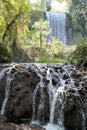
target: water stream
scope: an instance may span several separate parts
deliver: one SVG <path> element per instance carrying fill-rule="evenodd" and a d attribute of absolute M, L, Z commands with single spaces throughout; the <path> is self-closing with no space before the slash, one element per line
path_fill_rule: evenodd
<path fill-rule="evenodd" d="M 61 66 L 62 70 L 61 71 L 59 70 L 55 71 L 51 66 L 51 68 L 47 67 L 46 70 L 45 76 L 47 80 L 48 81 L 49 81 L 47 85 L 48 87 L 49 98 L 50 112 L 50 120 L 48 124 L 46 125 L 45 126 L 46 130 L 64 130 L 64 121 L 63 112 L 64 106 L 66 99 L 66 95 L 65 97 L 66 93 L 65 88 L 66 86 L 70 88 L 71 87 L 76 91 L 76 95 L 78 95 L 76 88 L 75 84 L 74 86 L 74 81 L 71 77 L 71 72 L 70 67 L 71 69 L 70 65 L 62 66 L 60 63 L 59 69 Z M 41 89 L 41 95 L 39 104 L 38 108 L 38 112 L 40 116 L 41 116 L 41 115 L 44 110 L 43 111 L 44 107 L 44 96 L 43 89 L 45 85 L 44 86 L 43 78 L 45 77 L 40 74 L 37 75 L 41 78 L 39 79 L 41 79 L 35 90 L 34 97 L 34 105 L 35 103 L 35 98 L 37 97 L 35 97 L 38 92 L 38 89 L 42 88 Z M 83 120 L 83 125 L 85 125 L 84 122 L 85 122 L 85 118 L 83 110 L 81 109 L 81 112 Z M 59 82 L 54 85 L 52 81 L 53 77 L 55 77 Z M 68 84 L 69 86 L 66 85 L 66 81 L 67 77 L 69 79 L 68 82 Z M 43 69 L 42 68 L 38 69 L 42 72 L 43 72 Z M 54 125 L 55 123 L 55 119 L 58 125 Z M 86 130 L 84 126 L 82 129 L 82 130 Z M 66 76 L 64 80 L 63 74 L 64 75 Z M 34 112 L 35 114 L 35 108 L 33 108 Z M 56 114 L 56 110 L 58 109 L 58 111 Z M 58 114 L 58 118 L 56 120 L 56 118 Z M 75 69 L 76 68 L 73 68 L 73 72 Z M 78 105 L 81 107 L 80 104 Z M 35 107 L 35 105 L 32 106 Z M 39 117 L 38 120 L 39 122 Z M 41 117 L 40 118 L 41 120 Z"/>
<path fill-rule="evenodd" d="M 48 12 L 47 10 L 46 15 L 46 17 L 49 23 L 50 29 L 51 29 L 51 33 L 48 37 L 49 41 L 50 40 L 52 35 L 54 37 L 63 43 L 64 44 L 68 43 L 67 42 L 66 31 L 66 14 L 64 13 Z"/>
<path fill-rule="evenodd" d="M 2 70 L 4 71 L 1 71 L 2 76 L 0 76 L 2 78 L 4 75 L 6 71 L 7 76 L 6 79 L 6 84 L 5 93 L 5 97 L 3 101 L 0 113 L 2 115 L 6 114 L 5 113 L 6 104 L 9 97 L 10 91 L 10 86 L 12 79 L 13 81 L 14 75 L 12 77 L 11 72 L 14 67 L 15 69 L 15 65 L 11 65 L 11 66 L 8 67 L 10 68 L 6 68 Z"/>
<path fill-rule="evenodd" d="M 37 122 L 44 122 L 45 117 L 42 116 L 46 114 L 46 109 L 49 114 L 49 122 L 46 124 L 46 121 L 44 126 L 43 127 L 47 130 L 65 130 L 64 125 L 64 108 L 67 101 L 67 90 L 69 90 L 71 91 L 70 95 L 71 94 L 74 95 L 70 97 L 69 102 L 74 98 L 72 97 L 77 97 L 76 101 L 80 109 L 81 114 L 82 118 L 82 130 L 86 130 L 86 122 L 85 115 L 83 107 L 83 102 L 78 92 L 78 88 L 74 83 L 74 78 L 71 76 L 74 70 L 76 69 L 69 64 L 52 64 L 54 65 L 46 64 L 47 65 L 43 64 L 44 65 L 38 64 L 24 64 L 23 67 L 19 67 L 21 72 L 22 68 L 23 68 L 27 73 L 28 69 L 34 70 L 35 74 L 36 73 L 40 80 L 36 87 L 35 88 L 33 93 L 33 97 L 32 109 L 33 107 L 32 114 L 32 122 L 36 121 L 36 125 L 37 124 L 38 124 Z M 6 78 L 6 82 L 5 95 L 2 105 L 0 114 L 3 115 L 5 114 L 6 106 L 9 96 L 11 87 L 11 83 L 14 79 L 16 73 L 17 75 L 18 70 L 12 72 L 16 66 L 17 65 L 12 65 L 4 69 L 0 70 L 0 80 L 2 79 L 5 74 Z M 78 130 L 77 128 L 74 130 Z M 74 91 L 75 93 L 73 94 L 73 92 Z M 45 106 L 48 105 L 48 107 Z M 22 73 L 23 75 L 23 70 Z M 81 85 L 80 87 L 82 87 Z M 49 110 L 48 108 L 49 106 Z"/>

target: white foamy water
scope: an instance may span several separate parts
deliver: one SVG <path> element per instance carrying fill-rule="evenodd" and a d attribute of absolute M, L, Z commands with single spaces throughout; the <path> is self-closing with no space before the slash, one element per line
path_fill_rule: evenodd
<path fill-rule="evenodd" d="M 31 69 L 33 73 L 34 71 L 39 78 L 39 81 L 33 92 L 33 99 L 32 108 L 33 106 L 32 113 L 32 121 L 34 121 L 29 124 L 31 125 L 42 126 L 47 130 L 65 130 L 64 125 L 64 107 L 67 107 L 65 103 L 66 103 L 66 101 L 73 103 L 73 97 L 77 97 L 76 102 L 79 107 L 78 106 L 78 110 L 80 110 L 80 113 L 82 117 L 82 130 L 86 130 L 86 116 L 84 108 L 84 103 L 78 91 L 78 89 L 83 87 L 80 82 L 79 87 L 74 84 L 75 80 L 72 75 L 74 70 L 76 69 L 71 67 L 73 66 L 66 64 L 56 64 L 52 65 L 44 64 L 43 65 L 39 64 L 23 64 L 25 65 L 21 68 L 26 72 Z M 4 115 L 6 110 L 6 105 L 8 100 L 10 96 L 11 86 L 12 80 L 14 80 L 15 74 L 19 71 L 16 67 L 16 66 L 11 65 L 13 66 L 7 66 L 9 67 L 1 70 L 0 71 L 0 80 L 3 81 L 4 81 L 3 79 L 5 78 L 6 87 L 5 88 L 5 96 L 2 104 L 1 111 L 1 115 Z M 71 96 L 68 101 L 67 99 L 67 95 L 70 96 Z M 78 130 L 78 128 L 75 128 L 75 130 Z M 78 119 L 79 118 L 76 118 L 76 122 Z M 49 114 L 48 117 L 47 116 L 46 118 L 47 114 Z M 17 71 L 13 71 L 16 69 Z M 69 92 L 68 90 L 70 90 L 70 94 Z M 21 67 L 19 66 L 18 66 L 19 68 Z"/>
<path fill-rule="evenodd" d="M 64 130 L 64 128 L 57 125 L 52 124 L 48 123 L 49 124 L 42 126 L 47 130 Z"/>
<path fill-rule="evenodd" d="M 6 83 L 5 94 L 4 101 L 3 101 L 0 113 L 2 115 L 4 115 L 7 101 L 8 101 L 10 90 L 10 86 L 11 82 L 13 79 L 13 77 L 11 77 L 11 71 L 13 67 L 14 69 L 15 65 L 12 65 L 12 67 L 9 66 L 9 69 L 7 73 Z M 4 70 L 1 72 L 3 73 L 8 69 Z M 0 78 L 2 78 L 3 74 L 1 77 L 0 75 Z"/>
<path fill-rule="evenodd" d="M 51 29 L 51 33 L 49 37 L 50 40 L 51 36 L 53 36 L 54 37 L 60 41 L 64 44 L 68 43 L 67 42 L 66 33 L 66 14 L 65 13 L 61 13 L 51 12 L 46 11 L 46 16 L 49 23 Z"/>
<path fill-rule="evenodd" d="M 9 68 L 5 69 L 7 68 L 3 68 L 0 72 L 0 80 L 3 78 L 5 71 Z"/>
<path fill-rule="evenodd" d="M 1 115 L 4 115 L 5 111 L 5 109 L 8 98 L 10 90 L 10 85 L 12 78 L 10 76 L 11 68 L 9 68 L 9 70 L 7 74 L 7 79 L 5 91 L 5 96 L 1 109 Z"/>
<path fill-rule="evenodd" d="M 47 130 L 66 130 L 64 128 L 59 126 L 60 125 L 56 125 L 54 124 L 48 123 L 44 125 L 40 125 L 42 124 L 38 121 L 34 121 L 30 122 L 31 127 L 33 125 L 37 126 L 41 126 Z"/>

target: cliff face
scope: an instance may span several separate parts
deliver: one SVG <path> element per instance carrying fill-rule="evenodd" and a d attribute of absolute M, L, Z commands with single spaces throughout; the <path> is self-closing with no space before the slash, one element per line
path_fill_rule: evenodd
<path fill-rule="evenodd" d="M 0 103 L 1 115 L 5 115 L 10 121 L 15 122 L 19 121 L 23 119 L 28 119 L 29 121 L 33 120 L 37 120 L 46 122 L 55 123 L 63 127 L 67 130 L 76 130 L 74 129 L 81 130 L 86 130 L 87 128 L 87 73 L 85 72 L 83 73 L 78 71 L 75 67 L 75 66 L 68 64 L 11 64 L 7 65 L 1 65 L 0 68 Z"/>

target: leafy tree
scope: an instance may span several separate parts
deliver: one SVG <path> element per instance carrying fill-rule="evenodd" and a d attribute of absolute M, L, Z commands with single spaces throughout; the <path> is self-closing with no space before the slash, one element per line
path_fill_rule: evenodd
<path fill-rule="evenodd" d="M 18 41 L 19 42 L 22 42 L 23 39 L 24 41 L 23 37 L 25 38 L 26 35 L 25 35 L 28 30 L 27 23 L 28 25 L 29 19 L 29 14 L 31 10 L 30 4 L 29 4 L 28 0 L 15 0 L 17 1 L 13 0 L 1 0 L 0 3 L 0 25 L 2 28 L 0 30 L 1 34 L 0 32 L 0 36 L 1 42 L 5 43 L 9 43 L 13 45 L 16 45 Z"/>
<path fill-rule="evenodd" d="M 33 26 L 34 30 L 35 28 L 34 33 L 34 37 L 32 37 L 32 40 L 36 39 L 34 40 L 36 40 L 36 44 L 37 42 L 40 48 L 41 47 L 45 44 L 46 44 L 48 31 L 48 22 L 47 21 L 43 21 L 41 18 L 39 21 L 35 22 L 35 24 Z"/>
<path fill-rule="evenodd" d="M 81 26 L 82 30 L 82 35 L 83 37 L 87 36 L 87 0 L 71 0 L 71 5 L 70 10 L 72 12 L 72 16 L 75 21 L 77 21 L 80 26 Z M 69 1 L 70 1 L 70 0 L 69 0 Z"/>
<path fill-rule="evenodd" d="M 13 55 L 12 59 L 14 59 L 14 56 L 16 60 L 17 58 L 21 60 L 22 59 L 18 58 L 19 53 L 16 53 L 20 51 L 21 52 L 21 56 L 22 56 L 23 50 L 20 46 L 20 50 L 19 48 L 18 45 L 20 45 L 27 42 L 30 42 L 28 41 L 29 33 L 28 24 L 30 21 L 30 14 L 32 7 L 29 2 L 28 0 L 0 0 L 0 44 L 1 42 L 0 50 L 1 48 L 0 53 L 0 57 L 1 55 L 0 60 L 2 56 L 2 54 L 4 59 L 5 57 L 5 53 L 7 56 L 8 48 L 10 47 L 12 51 L 12 55 Z M 5 60 L 0 61 L 1 62 Z M 3 53 L 2 52 L 3 49 Z M 6 54 L 5 52 L 6 50 Z M 16 54 L 16 57 L 15 55 Z"/>
<path fill-rule="evenodd" d="M 35 3 L 31 2 L 35 10 L 42 10 L 42 11 L 46 10 L 50 10 L 51 8 L 51 0 L 37 0 Z"/>
<path fill-rule="evenodd" d="M 61 52 L 62 48 L 62 43 L 56 39 L 54 38 L 52 38 L 52 43 L 50 45 L 50 51 L 49 49 L 51 56 L 59 58 L 57 57 L 60 57 L 60 52 L 63 53 Z"/>
<path fill-rule="evenodd" d="M 31 44 L 28 50 L 29 58 L 30 56 L 33 61 L 34 61 L 41 58 L 41 59 L 44 58 L 48 57 L 51 58 L 60 56 L 58 55 L 60 52 L 62 48 L 62 44 L 57 40 L 53 38 L 52 39 L 52 43 L 48 43 L 47 35 L 51 32 L 50 31 L 48 27 L 48 22 L 41 19 L 40 20 L 34 23 L 33 28 L 33 32 L 30 33 L 32 33 L 31 35 L 30 42 Z"/>
<path fill-rule="evenodd" d="M 83 38 L 80 43 L 81 44 L 78 44 L 75 50 L 70 54 L 69 58 L 70 62 L 74 63 L 78 63 L 76 64 L 80 67 L 87 67 L 87 38 Z"/>
<path fill-rule="evenodd" d="M 33 30 L 29 32 L 32 34 L 30 34 L 31 36 L 29 41 L 30 41 L 29 47 L 30 45 L 29 50 L 31 51 L 28 51 L 30 56 L 33 61 L 35 60 L 35 58 L 43 56 L 48 53 L 46 53 L 47 51 L 46 50 L 47 40 L 47 36 L 49 32 L 48 27 L 48 22 L 43 20 L 43 19 L 38 20 L 40 21 L 35 22 L 33 26 L 32 25 Z"/>
<path fill-rule="evenodd" d="M 0 63 L 4 63 L 11 62 L 11 59 L 12 57 L 10 49 L 5 45 L 1 43 L 0 44 Z"/>

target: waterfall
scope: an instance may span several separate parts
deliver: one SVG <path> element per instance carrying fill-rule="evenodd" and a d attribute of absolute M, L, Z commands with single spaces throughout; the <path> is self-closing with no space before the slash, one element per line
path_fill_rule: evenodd
<path fill-rule="evenodd" d="M 13 68 L 16 68 L 14 67 L 16 66 L 13 65 L 9 66 L 9 68 L 3 69 L 2 73 L 1 71 L 2 76 L 0 76 L 2 78 L 6 71 L 7 77 L 6 78 L 6 82 L 5 95 L 2 105 L 0 113 L 2 115 L 6 114 L 5 113 L 6 103 L 7 103 L 10 92 L 10 87 L 11 81 L 12 81 L 14 76 L 11 76 L 11 72 Z"/>
<path fill-rule="evenodd" d="M 51 33 L 50 36 L 48 36 L 49 41 L 51 38 L 52 37 L 54 37 L 60 41 L 64 44 L 68 43 L 67 42 L 66 33 L 66 14 L 65 13 L 61 13 L 51 12 L 46 11 L 46 17 L 49 23 L 50 29 L 51 29 Z"/>
<path fill-rule="evenodd" d="M 59 73 L 55 72 L 53 68 L 46 67 L 48 68 L 40 68 L 39 67 L 40 71 L 41 72 L 37 71 L 39 78 L 40 76 L 40 81 L 38 85 L 37 84 L 35 91 L 34 89 L 33 100 L 33 116 L 32 121 L 36 120 L 38 121 L 42 120 L 40 121 L 43 121 L 43 117 L 42 115 L 44 111 L 45 104 L 44 99 L 44 89 L 45 85 L 43 81 L 44 77 L 44 76 L 41 74 L 45 72 L 45 76 L 48 82 L 47 84 L 48 88 L 49 98 L 50 112 L 50 125 L 49 123 L 47 127 L 49 127 L 49 128 L 46 129 L 49 129 L 50 128 L 50 126 L 52 127 L 51 123 L 52 124 L 54 124 L 55 120 L 54 122 L 55 118 L 55 112 L 57 100 L 59 99 L 59 102 L 61 105 L 60 104 L 61 108 L 59 110 L 59 117 L 56 119 L 57 121 L 58 126 L 55 125 L 54 127 L 53 125 L 53 129 L 58 130 L 56 129 L 63 130 L 64 130 L 64 126 L 63 123 L 64 125 L 63 118 L 64 120 L 63 115 L 63 108 L 64 102 L 63 104 L 64 94 L 63 96 L 65 82 L 62 78 L 61 80 L 61 75 L 60 77 Z M 52 82 L 52 78 L 54 77 L 56 76 L 60 82 L 60 86 L 58 82 L 55 87 Z M 38 92 L 39 90 L 40 92 L 40 97 L 38 107 L 36 107 L 36 99 Z M 37 113 L 36 111 L 37 109 Z"/>
<path fill-rule="evenodd" d="M 53 70 L 51 70 L 52 71 L 50 74 L 50 70 L 49 68 L 47 72 L 47 77 L 49 80 L 50 81 L 48 87 L 49 85 L 49 90 L 50 104 L 50 123 L 52 123 L 53 125 L 54 121 L 55 111 L 57 100 L 58 98 L 60 102 L 62 98 L 60 98 L 61 93 L 63 98 L 63 93 L 64 81 L 62 80 L 61 82 L 61 78 L 60 75 Z M 60 84 L 61 85 L 57 84 L 54 88 L 54 85 L 52 83 L 52 75 L 56 75 L 57 78 L 59 78 Z M 62 117 L 62 118 L 60 117 L 58 121 L 58 124 L 61 126 L 63 126 L 63 119 L 62 111 L 62 107 L 61 105 L 61 110 L 60 114 Z"/>
<path fill-rule="evenodd" d="M 44 92 L 43 90 L 45 85 L 43 81 L 44 77 L 42 74 L 44 72 L 45 72 L 45 76 L 48 82 L 47 84 L 48 88 L 49 97 L 50 113 L 50 122 L 52 125 L 55 121 L 56 119 L 57 124 L 60 126 L 61 130 L 64 130 L 64 121 L 63 112 L 64 104 L 65 92 L 64 94 L 65 81 L 62 76 L 63 76 L 62 72 L 59 71 L 55 72 L 55 70 L 51 67 L 52 68 L 46 67 L 48 68 L 39 68 L 40 72 L 38 71 L 37 71 L 39 78 L 40 76 L 40 80 L 39 84 L 36 87 L 35 92 L 34 90 L 33 101 L 33 120 L 44 120 L 42 119 L 41 119 L 42 113 L 44 110 L 45 103 L 44 102 Z M 38 92 L 39 91 L 41 91 L 39 103 L 38 107 L 36 108 L 35 103 L 36 105 L 36 103 L 35 99 Z M 54 85 L 52 79 L 53 81 L 53 77 L 58 81 L 60 81 L 55 84 L 57 85 Z M 57 114 L 58 114 L 58 118 L 56 117 L 57 115 L 55 115 L 55 111 L 58 107 L 59 111 Z M 59 106 L 58 105 L 56 109 L 56 105 L 58 102 Z M 37 111 L 36 110 L 37 109 L 38 111 L 39 112 L 34 112 Z M 41 118 L 38 118 L 38 114 L 39 116 Z M 61 67 L 61 63 L 60 66 L 58 67 Z M 65 67 L 64 70 L 66 71 Z M 36 113 L 36 117 L 35 114 L 35 113 Z"/>
<path fill-rule="evenodd" d="M 86 98 L 87 98 L 83 92 L 86 92 L 84 87 L 82 86 L 87 83 L 87 75 L 85 78 L 82 74 L 83 77 L 80 77 L 80 74 L 78 70 L 76 70 L 75 66 L 68 64 L 59 63 L 53 64 L 31 64 L 25 63 L 27 64 L 20 64 L 15 65 L 13 64 L 6 67 L 0 68 L 0 83 L 1 81 L 0 87 L 1 91 L 5 86 L 5 94 L 0 93 L 0 96 L 3 97 L 3 95 L 5 96 L 4 97 L 0 113 L 2 115 L 9 113 L 11 115 L 10 117 L 20 119 L 21 116 L 30 120 L 36 125 L 36 124 L 45 123 L 44 127 L 48 130 L 86 130 L 86 118 L 87 106 L 85 106 Z M 4 81 L 4 85 L 2 85 L 3 83 Z M 7 110 L 6 112 L 6 108 L 8 108 Z M 68 123 L 68 128 L 67 126 Z"/>
<path fill-rule="evenodd" d="M 4 74 L 4 73 L 6 70 L 7 69 L 2 69 L 0 72 L 0 80 L 3 78 Z"/>
<path fill-rule="evenodd" d="M 36 120 L 35 119 L 37 120 L 41 119 L 42 116 L 42 112 L 44 105 L 43 101 L 44 103 L 43 96 L 43 89 L 41 89 L 45 86 L 44 85 L 42 81 L 42 75 L 37 74 L 39 75 L 41 79 L 40 83 L 39 83 L 34 91 L 33 100 L 33 116 L 32 120 Z M 37 112 L 37 116 L 35 116 L 35 106 L 36 102 L 35 101 L 36 95 L 38 91 L 39 88 L 41 90 L 40 94 L 41 92 L 41 97 L 38 108 L 36 109 L 38 109 Z"/>
<path fill-rule="evenodd" d="M 67 96 L 66 88 L 73 88 L 76 93 L 75 93 L 77 97 L 79 94 L 77 92 L 76 86 L 75 86 L 73 78 L 71 78 L 72 71 L 71 70 L 71 66 L 69 65 L 65 65 L 59 64 L 58 69 L 59 67 L 59 69 L 55 71 L 53 68 L 53 66 L 49 67 L 50 66 L 44 67 L 39 67 L 39 71 L 37 71 L 39 78 L 40 76 L 40 81 L 36 88 L 34 92 L 33 101 L 33 112 L 34 116 L 33 121 L 34 119 L 39 121 L 41 121 L 39 120 L 43 121 L 43 117 L 42 114 L 44 111 L 45 104 L 44 99 L 44 89 L 45 85 L 43 81 L 44 77 L 45 76 L 47 81 L 48 81 L 48 82 L 46 87 L 48 88 L 49 100 L 50 109 L 50 113 L 49 122 L 51 123 L 46 126 L 47 130 L 52 129 L 53 126 L 53 130 L 57 130 L 57 129 L 61 130 L 65 130 L 64 125 L 64 114 L 63 116 L 64 106 L 67 99 L 66 94 Z M 78 104 L 81 109 L 81 113 L 83 121 L 82 124 L 82 130 L 85 130 L 85 116 L 81 106 L 81 104 Z M 37 96 L 39 90 L 40 94 L 40 97 L 38 107 L 35 106 L 36 102 L 36 100 L 35 100 Z M 57 80 L 59 82 L 55 83 L 53 82 L 53 79 Z M 59 126 L 53 125 L 55 126 L 51 125 L 55 123 L 55 121 L 58 125 Z M 75 71 L 75 69 L 73 66 L 73 71 Z M 41 74 L 44 73 L 45 71 L 45 75 L 44 75 Z M 79 100 L 80 99 L 77 99 L 77 103 Z M 38 112 L 36 112 L 34 111 L 36 111 L 36 108 Z M 65 82 L 68 81 L 68 83 Z M 35 114 L 36 113 L 36 117 Z"/>

